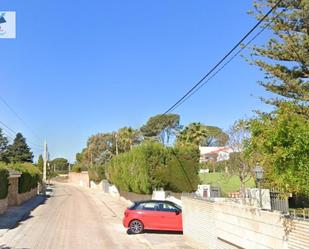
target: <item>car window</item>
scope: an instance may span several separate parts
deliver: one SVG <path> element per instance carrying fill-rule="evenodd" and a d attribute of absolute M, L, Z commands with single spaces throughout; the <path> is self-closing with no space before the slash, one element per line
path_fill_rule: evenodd
<path fill-rule="evenodd" d="M 135 208 L 138 210 L 143 210 L 154 211 L 158 211 L 159 209 L 159 203 L 151 202 L 147 202 L 145 203 L 141 203 Z"/>
<path fill-rule="evenodd" d="M 163 203 L 161 204 L 160 205 L 160 211 L 169 212 L 174 212 L 179 211 L 179 209 L 172 205 L 167 203 Z"/>

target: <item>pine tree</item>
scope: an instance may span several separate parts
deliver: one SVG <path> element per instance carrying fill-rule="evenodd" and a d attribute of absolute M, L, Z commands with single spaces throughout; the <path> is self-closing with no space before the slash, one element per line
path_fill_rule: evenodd
<path fill-rule="evenodd" d="M 19 162 L 33 162 L 33 154 L 30 150 L 29 146 L 27 145 L 26 140 L 21 133 L 17 133 L 15 138 L 13 144 L 8 147 L 8 155 L 10 162 L 14 163 Z"/>
<path fill-rule="evenodd" d="M 309 10 L 309 0 L 283 0 L 278 7 L 267 19 L 265 25 L 271 24 L 268 27 L 273 35 L 264 46 L 256 46 L 252 47 L 253 63 L 262 69 L 266 73 L 265 80 L 260 83 L 265 89 L 278 95 L 278 96 L 264 101 L 279 106 L 284 102 L 293 102 L 298 108 L 298 112 L 309 116 L 309 110 L 308 106 L 309 100 Z M 257 19 L 261 18 L 266 10 L 266 6 L 271 7 L 279 0 L 258 0 L 254 2 L 255 11 L 254 13 Z"/>
<path fill-rule="evenodd" d="M 3 133 L 1 127 L 0 129 L 0 161 L 8 163 L 6 162 L 8 162 L 7 153 L 8 145 L 8 141 L 7 137 L 5 137 Z"/>

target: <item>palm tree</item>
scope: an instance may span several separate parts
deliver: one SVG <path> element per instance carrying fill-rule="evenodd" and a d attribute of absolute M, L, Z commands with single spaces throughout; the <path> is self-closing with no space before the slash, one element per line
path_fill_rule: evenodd
<path fill-rule="evenodd" d="M 198 146 L 202 145 L 204 141 L 208 135 L 208 131 L 207 127 L 199 122 L 194 122 L 185 127 L 185 129 L 179 133 L 179 134 L 177 137 L 177 143 L 181 145 L 188 144 L 193 144 Z"/>

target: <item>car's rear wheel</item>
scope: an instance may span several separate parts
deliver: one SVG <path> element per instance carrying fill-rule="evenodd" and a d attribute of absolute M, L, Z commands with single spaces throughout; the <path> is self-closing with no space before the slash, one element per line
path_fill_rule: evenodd
<path fill-rule="evenodd" d="M 129 229 L 133 234 L 138 234 L 142 232 L 143 232 L 144 228 L 144 226 L 142 222 L 138 220 L 133 220 L 130 222 Z"/>

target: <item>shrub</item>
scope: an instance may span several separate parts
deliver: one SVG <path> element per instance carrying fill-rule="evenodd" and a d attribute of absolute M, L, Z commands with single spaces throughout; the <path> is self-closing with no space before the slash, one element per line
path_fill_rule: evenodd
<path fill-rule="evenodd" d="M 72 172 L 79 173 L 82 171 L 82 167 L 78 164 L 77 164 L 73 165 L 73 166 L 71 170 Z"/>
<path fill-rule="evenodd" d="M 37 187 L 38 183 L 40 180 L 40 172 L 38 168 L 33 165 L 29 163 L 25 163 L 21 164 L 11 164 L 7 166 L 21 173 L 21 177 L 19 178 L 18 191 L 19 193 L 23 193 L 28 192 Z"/>
<path fill-rule="evenodd" d="M 8 177 L 9 177 L 9 173 L 5 165 L 4 164 L 0 164 L 0 199 L 3 199 L 7 197 L 8 191 L 9 182 Z"/>
<path fill-rule="evenodd" d="M 93 165 L 95 166 L 91 166 L 88 170 L 89 177 L 90 181 L 93 181 L 97 183 L 101 182 L 104 179 L 106 179 L 105 174 L 105 166 L 103 165 Z"/>
<path fill-rule="evenodd" d="M 131 191 L 136 193 L 149 194 L 156 188 L 162 187 L 168 190 L 179 192 L 186 191 L 190 192 L 195 190 L 199 181 L 198 172 L 199 151 L 194 147 L 184 147 L 172 149 L 164 147 L 163 145 L 155 142 L 148 142 L 134 148 L 130 151 L 114 157 L 107 165 L 107 173 L 108 179 L 122 191 Z"/>

